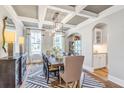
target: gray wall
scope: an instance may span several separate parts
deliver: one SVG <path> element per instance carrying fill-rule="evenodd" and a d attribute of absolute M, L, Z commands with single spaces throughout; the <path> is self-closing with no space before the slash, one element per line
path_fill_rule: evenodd
<path fill-rule="evenodd" d="M 124 69 L 124 42 L 123 44 L 124 40 L 124 10 L 121 11 L 120 11 L 117 13 L 112 15 L 107 18 L 108 19 L 109 27 L 109 31 L 108 35 L 109 33 L 108 48 L 108 56 L 109 68 L 109 72 L 110 76 L 113 76 L 118 78 L 122 80 L 124 80 L 124 71 L 123 73 Z M 124 85 L 124 82 L 123 83 Z"/>

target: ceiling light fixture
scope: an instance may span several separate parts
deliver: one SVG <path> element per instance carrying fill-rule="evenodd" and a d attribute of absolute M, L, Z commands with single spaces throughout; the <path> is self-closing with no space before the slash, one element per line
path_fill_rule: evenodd
<path fill-rule="evenodd" d="M 55 12 L 52 18 L 54 24 L 54 28 L 56 28 L 51 32 L 54 34 L 58 33 L 62 34 L 63 37 L 65 33 L 63 30 L 63 23 L 59 22 L 60 14 L 59 12 Z"/>

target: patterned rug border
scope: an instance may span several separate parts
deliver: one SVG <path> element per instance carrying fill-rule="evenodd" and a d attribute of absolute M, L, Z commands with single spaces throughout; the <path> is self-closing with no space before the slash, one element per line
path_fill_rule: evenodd
<path fill-rule="evenodd" d="M 35 65 L 30 68 L 28 76 L 26 81 L 24 85 L 24 88 L 62 88 L 62 86 L 58 86 L 60 85 L 52 87 L 51 86 L 49 83 L 48 85 L 43 74 L 42 67 L 44 66 L 37 64 L 39 65 Z M 97 80 L 91 76 L 86 73 L 85 72 L 84 79 L 81 78 L 81 88 L 104 88 L 105 86 L 103 83 Z M 56 78 L 52 79 L 50 79 L 50 83 L 56 80 Z"/>

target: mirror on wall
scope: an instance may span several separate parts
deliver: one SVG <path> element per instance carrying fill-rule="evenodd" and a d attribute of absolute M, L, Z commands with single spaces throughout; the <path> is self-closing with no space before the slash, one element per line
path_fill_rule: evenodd
<path fill-rule="evenodd" d="M 8 17 L 4 17 L 1 21 L 1 26 L 0 27 L 1 27 L 0 31 L 1 29 L 0 34 L 1 32 L 0 38 L 0 42 L 1 40 L 0 45 L 0 51 L 2 54 L 1 53 L 0 57 L 4 57 L 9 55 L 9 53 L 11 54 L 10 55 L 14 53 L 14 49 L 15 45 L 13 42 L 13 45 L 12 47 L 8 47 L 10 43 L 12 43 L 11 41 L 15 42 L 14 41 L 16 36 L 15 34 L 16 32 L 16 28 L 14 23 L 12 19 Z M 10 48 L 11 50 L 12 51 L 8 52 L 9 50 Z"/>

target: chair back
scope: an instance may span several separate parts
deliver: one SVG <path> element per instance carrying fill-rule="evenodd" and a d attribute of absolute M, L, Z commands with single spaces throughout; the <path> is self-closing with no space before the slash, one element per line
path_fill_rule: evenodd
<path fill-rule="evenodd" d="M 22 61 L 22 63 L 23 61 L 25 65 L 27 62 L 27 54 L 23 54 L 21 59 Z"/>
<path fill-rule="evenodd" d="M 21 79 L 22 82 L 24 80 L 26 75 L 26 69 L 27 71 L 26 67 L 27 59 L 27 54 L 26 53 L 22 55 L 21 60 L 21 64 L 22 68 L 21 66 L 22 70 L 21 72 L 22 76 L 21 74 L 22 81 Z"/>
<path fill-rule="evenodd" d="M 46 58 L 48 58 L 42 53 L 43 65 L 43 71 L 45 75 L 46 76 L 48 72 L 48 67 L 46 62 Z"/>
<path fill-rule="evenodd" d="M 84 56 L 65 56 L 64 59 L 64 78 L 66 82 L 71 82 L 75 81 L 80 80 L 82 69 L 83 62 L 84 60 Z"/>
<path fill-rule="evenodd" d="M 44 54 L 44 63 L 47 70 L 49 71 L 49 63 L 48 59 Z"/>

